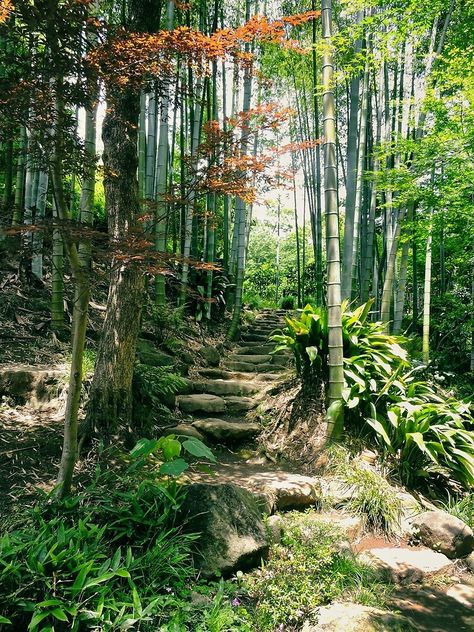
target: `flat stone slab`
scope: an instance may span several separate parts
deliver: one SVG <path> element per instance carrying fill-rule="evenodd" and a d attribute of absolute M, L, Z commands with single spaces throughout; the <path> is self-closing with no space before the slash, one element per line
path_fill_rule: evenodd
<path fill-rule="evenodd" d="M 248 486 L 261 496 L 263 496 L 269 508 L 282 510 L 286 509 L 307 507 L 315 504 L 319 501 L 321 496 L 319 483 L 319 479 L 307 476 L 281 471 L 276 471 L 272 472 L 263 472 L 255 474 L 248 479 Z"/>
<path fill-rule="evenodd" d="M 213 439 L 218 441 L 233 442 L 238 442 L 256 435 L 260 430 L 260 424 L 243 421 L 230 421 L 214 418 L 196 420 L 192 423 L 193 427 Z"/>
<path fill-rule="evenodd" d="M 252 382 L 239 380 L 232 380 L 215 379 L 211 380 L 199 381 L 193 383 L 193 388 L 196 393 L 208 393 L 221 396 L 228 395 L 244 395 L 253 394 L 259 391 L 259 385 Z"/>
<path fill-rule="evenodd" d="M 255 399 L 249 397 L 239 396 L 228 396 L 224 398 L 226 407 L 229 412 L 238 412 L 251 410 L 251 409 L 256 407 L 258 403 Z"/>
<path fill-rule="evenodd" d="M 353 603 L 335 603 L 319 608 L 318 623 L 314 625 L 310 623 L 305 623 L 302 628 L 301 632 L 389 632 L 415 630 L 408 619 L 401 615 L 375 608 L 365 606 Z"/>
<path fill-rule="evenodd" d="M 242 362 L 228 359 L 223 362 L 223 366 L 227 369 L 231 371 L 242 372 L 254 372 L 257 370 L 257 367 L 255 364 L 247 362 Z M 258 370 L 261 370 L 261 367 L 259 367 Z"/>
<path fill-rule="evenodd" d="M 453 566 L 451 561 L 444 555 L 426 548 L 422 548 L 395 547 L 393 548 L 376 548 L 368 550 L 361 554 L 360 559 L 370 562 L 390 579 L 394 583 L 404 584 L 417 582 L 421 582 L 437 575 L 452 571 Z"/>
<path fill-rule="evenodd" d="M 196 438 L 202 441 L 204 440 L 203 434 L 196 428 L 192 425 L 183 423 L 171 428 L 167 428 L 163 434 L 167 436 L 171 434 L 175 435 L 179 435 Z"/>
<path fill-rule="evenodd" d="M 192 413 L 197 412 L 218 413 L 226 411 L 226 403 L 224 399 L 215 395 L 209 394 L 194 394 L 192 395 L 181 395 L 176 398 L 177 406 L 184 412 Z"/>
<path fill-rule="evenodd" d="M 262 364 L 270 362 L 273 357 L 267 354 L 263 355 L 256 354 L 252 355 L 230 354 L 229 359 L 233 361 L 240 362 L 255 364 Z"/>
<path fill-rule="evenodd" d="M 459 603 L 463 605 L 474 609 L 474 586 L 466 584 L 455 584 L 446 591 L 446 595 L 450 597 Z M 474 611 L 473 616 L 474 618 Z"/>

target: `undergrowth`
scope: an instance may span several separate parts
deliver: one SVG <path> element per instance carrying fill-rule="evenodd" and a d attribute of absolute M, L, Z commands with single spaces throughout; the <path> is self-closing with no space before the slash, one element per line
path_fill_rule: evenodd
<path fill-rule="evenodd" d="M 242 580 L 242 594 L 246 595 L 243 600 L 255 623 L 254 629 L 264 632 L 281 629 L 288 630 L 300 630 L 303 620 L 316 618 L 318 607 L 340 597 L 371 606 L 382 606 L 391 587 L 380 582 L 377 574 L 373 569 L 357 560 L 340 547 L 346 538 L 342 530 L 320 519 L 316 511 L 312 510 L 304 514 L 298 511 L 285 514 L 282 543 L 273 548 L 269 561 Z"/>
<path fill-rule="evenodd" d="M 348 511 L 362 516 L 366 528 L 376 532 L 382 532 L 388 535 L 395 533 L 400 523 L 402 507 L 395 490 L 382 475 L 360 463 L 357 458 L 352 456 L 346 447 L 334 444 L 327 449 L 328 467 L 334 474 L 339 476 L 349 489 L 353 490 L 353 496 L 346 504 Z"/>

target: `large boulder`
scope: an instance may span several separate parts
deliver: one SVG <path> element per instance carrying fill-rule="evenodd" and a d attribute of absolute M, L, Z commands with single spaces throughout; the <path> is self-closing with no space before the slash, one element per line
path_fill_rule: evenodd
<path fill-rule="evenodd" d="M 269 547 L 269 534 L 263 522 L 261 513 L 254 495 L 248 491 L 233 484 L 219 484 L 195 483 L 186 487 L 186 499 L 181 510 L 180 519 L 185 526 L 186 531 L 200 534 L 196 546 L 195 563 L 204 576 L 213 576 L 220 573 L 227 575 L 237 570 L 250 568 L 259 564 L 266 555 Z"/>
<path fill-rule="evenodd" d="M 325 607 L 320 608 L 317 624 L 306 623 L 303 625 L 302 632 L 390 632 L 416 630 L 407 618 L 401 615 L 353 603 L 339 603 L 335 602 Z"/>
<path fill-rule="evenodd" d="M 451 559 L 466 557 L 474 550 L 474 534 L 471 528 L 458 518 L 440 510 L 433 510 L 424 512 L 414 517 L 411 521 L 415 534 L 425 546 L 442 553 Z"/>

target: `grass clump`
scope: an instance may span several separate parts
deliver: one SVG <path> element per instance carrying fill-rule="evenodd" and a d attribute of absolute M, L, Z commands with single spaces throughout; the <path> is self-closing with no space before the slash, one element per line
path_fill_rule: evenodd
<path fill-rule="evenodd" d="M 374 570 L 358 561 L 341 548 L 341 543 L 345 540 L 344 531 L 320 519 L 314 510 L 306 513 L 292 512 L 285 515 L 282 543 L 274 547 L 269 562 L 247 577 L 243 586 L 252 605 L 250 609 L 256 630 L 269 632 L 284 626 L 284 630 L 299 630 L 304 620 L 316 615 L 318 607 L 342 596 L 370 605 L 380 605 L 388 588 L 380 583 Z"/>
<path fill-rule="evenodd" d="M 380 473 L 362 464 L 345 447 L 338 445 L 331 445 L 327 453 L 330 470 L 340 477 L 343 482 L 354 492 L 351 499 L 347 501 L 347 509 L 351 512 L 361 516 L 364 520 L 365 528 L 388 535 L 393 535 L 400 523 L 402 506 L 395 490 Z"/>
<path fill-rule="evenodd" d="M 456 517 L 460 519 L 472 529 L 474 529 L 474 492 L 471 492 L 460 498 L 450 498 L 444 505 L 444 510 Z"/>

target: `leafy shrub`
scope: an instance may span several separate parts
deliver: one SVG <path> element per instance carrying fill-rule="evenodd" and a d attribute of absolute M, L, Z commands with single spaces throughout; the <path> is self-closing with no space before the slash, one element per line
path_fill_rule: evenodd
<path fill-rule="evenodd" d="M 146 420 L 147 415 L 153 420 L 157 420 L 162 417 L 168 417 L 170 414 L 170 407 L 174 407 L 174 395 L 186 387 L 186 380 L 179 375 L 173 372 L 171 368 L 167 367 L 155 367 L 143 364 L 136 364 L 133 379 L 134 410 L 137 417 L 137 425 L 140 423 L 144 432 L 148 430 Z"/>
<path fill-rule="evenodd" d="M 184 307 L 171 308 L 167 306 L 159 306 L 153 305 L 151 308 L 151 320 L 153 327 L 155 340 L 160 345 L 165 344 L 169 338 L 182 338 L 186 332 L 187 324 L 184 315 Z"/>
<path fill-rule="evenodd" d="M 190 552 L 193 537 L 180 534 L 171 524 L 179 498 L 164 484 L 99 473 L 94 482 L 74 498 L 30 512 L 25 518 L 23 526 L 0 538 L 0 566 L 2 577 L 0 588 L 0 614 L 12 622 L 14 629 L 36 631 L 112 630 L 136 628 L 136 624 L 150 620 L 164 608 L 169 598 L 166 589 L 170 584 L 181 585 L 193 575 Z M 125 489 L 125 481 L 131 486 Z"/>
<path fill-rule="evenodd" d="M 474 485 L 474 450 L 473 419 L 468 405 L 437 393 L 429 383 L 417 379 L 417 369 L 411 369 L 406 350 L 402 346 L 405 338 L 387 334 L 384 324 L 367 320 L 372 300 L 350 312 L 345 303 L 342 319 L 345 387 L 343 393 L 346 425 L 353 430 L 358 427 L 371 432 L 384 452 L 396 461 L 400 479 L 410 487 L 425 481 L 452 481 L 467 487 Z M 294 351 L 298 371 L 304 380 L 317 378 L 328 380 L 328 333 L 327 310 L 321 307 L 314 309 L 308 304 L 297 318 L 286 317 L 286 330 L 271 337 L 277 344 L 276 349 L 288 347 Z"/>

